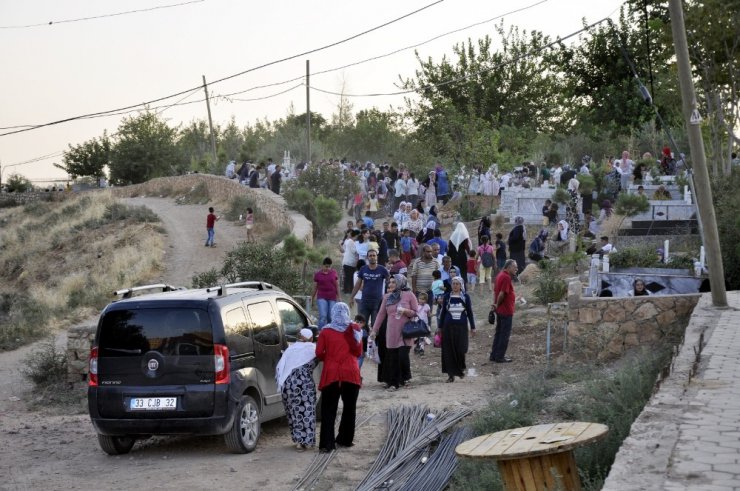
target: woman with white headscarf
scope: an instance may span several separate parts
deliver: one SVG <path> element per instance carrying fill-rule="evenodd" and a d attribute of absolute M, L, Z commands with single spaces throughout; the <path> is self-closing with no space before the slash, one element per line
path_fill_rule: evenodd
<path fill-rule="evenodd" d="M 406 276 L 398 274 L 390 278 L 388 282 L 388 292 L 384 297 L 373 326 L 371 337 L 375 339 L 383 323 L 387 319 L 385 337 L 386 351 L 383 360 L 383 370 L 382 381 L 386 384 L 387 391 L 395 391 L 401 386 L 406 386 L 411 377 L 409 353 L 414 340 L 402 338 L 402 329 L 406 322 L 417 315 L 418 302 L 415 296 L 408 286 Z"/>
<path fill-rule="evenodd" d="M 464 282 L 467 281 L 467 264 L 469 251 L 473 249 L 473 245 L 470 240 L 468 231 L 464 223 L 460 222 L 452 233 L 448 242 L 447 254 L 451 259 L 453 265 L 457 267 Z"/>
<path fill-rule="evenodd" d="M 349 306 L 343 302 L 337 302 L 333 307 L 331 313 L 331 322 L 321 329 L 315 352 L 317 358 L 324 363 L 319 388 L 322 392 L 321 403 L 322 422 L 320 431 L 319 448 L 321 454 L 333 451 L 337 445 L 345 447 L 353 446 L 356 412 L 356 404 L 361 384 L 361 379 L 358 358 L 362 353 L 362 335 L 359 325 L 351 323 Z M 334 431 L 339 399 L 343 401 L 343 412 L 336 437 Z"/>
<path fill-rule="evenodd" d="M 557 224 L 557 231 L 554 236 L 552 246 L 556 252 L 560 253 L 564 251 L 568 246 L 569 242 L 569 226 L 566 220 L 560 220 Z"/>
<path fill-rule="evenodd" d="M 514 221 L 515 225 L 510 232 L 508 237 L 509 255 L 510 259 L 514 259 L 516 261 L 518 268 L 517 274 L 521 273 L 524 269 L 526 265 L 525 251 L 526 249 L 526 229 L 524 225 L 524 218 L 520 216 L 517 216 Z"/>
<path fill-rule="evenodd" d="M 398 208 L 393 215 L 393 219 L 398 225 L 399 229 L 401 229 L 403 224 L 405 220 L 405 211 L 406 203 L 405 201 L 401 201 Z"/>
<path fill-rule="evenodd" d="M 316 405 L 316 387 L 312 376 L 316 363 L 316 346 L 313 342 L 313 333 L 308 327 L 300 330 L 298 337 L 298 342 L 292 344 L 286 349 L 276 367 L 276 380 L 282 399 L 291 433 L 291 437 L 299 452 L 315 445 L 316 421 L 315 409 Z"/>
<path fill-rule="evenodd" d="M 424 197 L 427 207 L 436 206 L 437 202 L 436 185 L 436 174 L 434 171 L 430 171 L 427 178 L 423 183 L 425 190 L 425 197 Z"/>
<path fill-rule="evenodd" d="M 466 363 L 465 356 L 468 350 L 468 323 L 473 336 L 475 332 L 475 324 L 471 299 L 464 289 L 462 277 L 453 277 L 451 281 L 451 290 L 443 296 L 439 318 L 439 322 L 442 332 L 441 356 L 442 364 L 442 372 L 448 375 L 447 382 L 454 382 L 455 375 L 460 378 L 465 377 Z"/>

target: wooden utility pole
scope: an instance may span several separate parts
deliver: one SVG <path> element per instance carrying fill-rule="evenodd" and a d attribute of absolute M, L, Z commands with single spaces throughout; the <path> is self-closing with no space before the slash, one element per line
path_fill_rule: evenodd
<path fill-rule="evenodd" d="M 205 93 L 205 97 L 207 108 L 208 119 L 210 132 L 210 137 L 213 157 L 215 165 L 217 162 L 217 154 L 215 138 L 212 121 L 209 97 L 208 92 L 206 80 L 204 74 L 202 77 L 203 82 L 203 86 Z"/>
<path fill-rule="evenodd" d="M 306 139 L 307 153 L 306 162 L 311 162 L 311 122 L 310 99 L 310 69 L 309 67 L 310 61 L 306 59 L 306 102 L 307 106 L 306 115 Z"/>
<path fill-rule="evenodd" d="M 676 54 L 684 117 L 687 121 L 687 129 L 696 187 L 696 200 L 699 214 L 704 227 L 704 240 L 709 266 L 709 275 L 713 305 L 717 307 L 727 307 L 727 301 L 723 265 L 718 231 L 711 190 L 701 129 L 701 117 L 698 111 L 696 97 L 691 72 L 682 5 L 681 0 L 669 0 L 669 10 L 673 37 Z"/>

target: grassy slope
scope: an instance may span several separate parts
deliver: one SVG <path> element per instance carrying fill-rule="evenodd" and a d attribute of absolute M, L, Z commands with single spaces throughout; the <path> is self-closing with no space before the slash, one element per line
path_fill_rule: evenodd
<path fill-rule="evenodd" d="M 163 252 L 162 228 L 157 225 L 158 218 L 143 208 L 132 208 L 116 203 L 109 192 L 101 191 L 72 196 L 57 202 L 40 202 L 0 210 L 0 339 L 0 350 L 7 350 L 30 342 L 93 314 L 110 300 L 110 293 L 121 284 L 142 283 L 155 277 L 161 271 Z"/>

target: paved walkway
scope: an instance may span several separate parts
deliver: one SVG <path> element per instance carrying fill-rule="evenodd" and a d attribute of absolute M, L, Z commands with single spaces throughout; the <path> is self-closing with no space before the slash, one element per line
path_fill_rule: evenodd
<path fill-rule="evenodd" d="M 705 294 L 696 307 L 686 332 L 684 343 L 674 362 L 671 373 L 632 427 L 630 435 L 620 450 L 603 490 L 740 490 L 740 292 L 728 292 L 729 309 L 712 309 L 710 294 Z"/>

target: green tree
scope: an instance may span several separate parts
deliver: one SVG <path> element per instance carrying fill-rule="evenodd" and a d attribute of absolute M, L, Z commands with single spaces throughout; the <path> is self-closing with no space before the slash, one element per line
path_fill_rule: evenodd
<path fill-rule="evenodd" d="M 317 196 L 314 200 L 314 206 L 316 210 L 316 218 L 314 232 L 317 237 L 326 237 L 331 229 L 340 221 L 343 215 L 341 206 L 336 200 L 322 196 Z"/>
<path fill-rule="evenodd" d="M 207 121 L 203 120 L 194 120 L 178 130 L 176 141 L 177 150 L 179 155 L 178 159 L 181 164 L 187 165 L 187 169 L 182 170 L 196 170 L 200 172 L 211 172 L 211 166 L 214 165 L 210 137 L 210 132 Z"/>
<path fill-rule="evenodd" d="M 54 166 L 65 171 L 74 179 L 78 177 L 90 177 L 99 178 L 105 175 L 104 168 L 110 164 L 111 145 L 110 140 L 105 132 L 101 137 L 92 139 L 75 146 L 69 145 L 69 150 L 65 151 L 62 158 L 63 164 L 54 164 Z"/>
<path fill-rule="evenodd" d="M 125 118 L 118 127 L 116 139 L 111 153 L 110 170 L 111 181 L 115 184 L 131 184 L 144 182 L 153 178 L 176 174 L 178 166 L 178 151 L 175 143 L 177 130 L 170 127 L 155 113 L 148 111 L 136 116 Z"/>
<path fill-rule="evenodd" d="M 20 193 L 32 190 L 33 186 L 30 180 L 19 174 L 15 173 L 10 175 L 5 185 L 8 192 L 15 192 Z"/>

